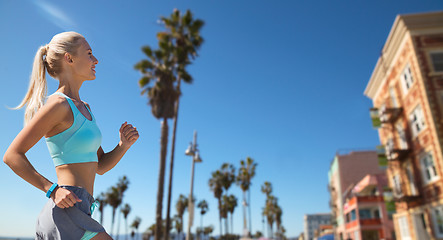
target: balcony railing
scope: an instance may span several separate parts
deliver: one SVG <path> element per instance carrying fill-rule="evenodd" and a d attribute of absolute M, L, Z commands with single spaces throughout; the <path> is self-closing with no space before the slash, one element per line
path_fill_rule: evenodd
<path fill-rule="evenodd" d="M 404 184 L 401 184 L 399 189 L 394 188 L 393 194 L 394 200 L 394 201 L 399 202 L 405 202 L 409 203 L 418 201 L 421 199 L 421 195 L 417 194 L 419 193 L 413 194 L 408 191 L 407 192 Z"/>
<path fill-rule="evenodd" d="M 370 115 L 372 120 L 373 126 L 373 127 L 377 128 L 381 127 L 382 124 L 389 123 L 393 124 L 400 117 L 403 110 L 403 108 L 389 108 L 384 105 L 380 109 L 378 108 L 371 108 L 370 111 Z"/>
<path fill-rule="evenodd" d="M 389 108 L 385 106 L 379 109 L 379 111 L 380 119 L 381 123 L 393 123 L 400 117 L 403 110 L 403 108 Z"/>
<path fill-rule="evenodd" d="M 394 144 L 392 137 L 391 139 L 388 139 L 388 141 L 385 147 L 386 151 L 385 153 L 388 160 L 390 161 L 399 160 L 399 161 L 406 160 L 411 152 L 412 152 L 410 148 L 396 148 Z"/>

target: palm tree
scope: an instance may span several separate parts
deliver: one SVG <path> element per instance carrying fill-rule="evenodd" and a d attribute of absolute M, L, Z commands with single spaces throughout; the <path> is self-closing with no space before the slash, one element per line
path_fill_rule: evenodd
<path fill-rule="evenodd" d="M 265 215 L 267 220 L 270 231 L 270 238 L 273 238 L 273 225 L 276 219 L 276 209 L 278 205 L 277 202 L 278 199 L 272 195 L 269 195 L 267 198 L 266 203 L 263 214 Z"/>
<path fill-rule="evenodd" d="M 203 229 L 203 215 L 209 210 L 208 207 L 208 202 L 207 204 L 206 200 L 202 200 L 198 203 L 197 207 L 200 208 L 201 218 L 201 229 Z"/>
<path fill-rule="evenodd" d="M 125 204 L 123 207 L 122 209 L 121 207 L 121 213 L 122 211 L 125 220 L 126 234 L 126 238 L 127 240 L 128 232 L 128 228 L 127 217 L 130 211 L 131 211 L 131 206 L 130 208 L 129 204 Z"/>
<path fill-rule="evenodd" d="M 101 193 L 97 198 L 96 196 L 96 201 L 98 201 L 99 207 L 98 205 L 98 209 L 100 213 L 100 224 L 103 224 L 103 212 L 104 208 L 107 204 L 106 198 L 106 194 L 105 193 Z"/>
<path fill-rule="evenodd" d="M 185 15 L 180 17 L 180 13 L 178 10 L 174 10 L 174 12 L 169 19 L 165 18 L 162 18 L 162 22 L 164 23 L 167 30 L 166 34 L 170 35 L 173 40 L 172 42 L 177 51 L 176 53 L 177 61 L 177 82 L 176 89 L 178 93 L 181 93 L 180 85 L 182 78 L 189 83 L 192 81 L 192 77 L 185 71 L 186 66 L 191 63 L 191 59 L 194 60 L 197 55 L 197 51 L 203 42 L 203 39 L 200 35 L 200 30 L 204 23 L 201 19 L 193 19 L 191 12 L 188 10 Z M 179 104 L 179 97 L 178 97 L 175 105 L 174 114 L 174 118 L 172 138 L 169 179 L 167 209 L 166 222 L 166 230 L 168 230 L 170 225 L 170 210 L 172 186 L 173 170 L 174 163 L 175 145 L 176 134 Z M 169 239 L 169 232 L 165 232 L 165 239 Z"/>
<path fill-rule="evenodd" d="M 228 219 L 227 221 L 228 215 L 228 199 L 227 195 L 223 195 L 221 202 L 221 218 L 224 219 L 225 219 L 225 235 L 228 235 L 229 231 L 228 224 Z"/>
<path fill-rule="evenodd" d="M 261 190 L 264 194 L 265 192 L 266 197 L 268 198 L 272 192 L 272 184 L 270 182 L 266 181 L 265 181 L 263 185 L 261 186 Z"/>
<path fill-rule="evenodd" d="M 177 232 L 177 237 L 178 235 L 179 239 L 181 239 L 179 233 L 182 231 L 183 227 L 181 220 L 181 218 L 176 214 L 175 214 L 172 219 L 173 225 L 175 229 Z"/>
<path fill-rule="evenodd" d="M 231 164 L 227 163 L 223 163 L 221 167 L 222 181 L 223 187 L 227 193 L 232 184 L 234 183 L 236 178 L 235 171 L 235 167 Z"/>
<path fill-rule="evenodd" d="M 125 175 L 119 179 L 117 183 L 117 190 L 118 188 L 120 198 L 123 203 L 124 192 L 128 189 L 129 183 L 129 181 Z M 117 227 L 117 231 L 116 240 L 118 240 L 119 236 L 120 223 L 121 215 L 122 211 L 119 211 L 118 222 Z"/>
<path fill-rule="evenodd" d="M 181 91 L 173 84 L 181 79 L 188 83 L 192 82 L 192 77 L 186 70 L 186 66 L 191 63 L 190 58 L 197 57 L 197 51 L 203 41 L 199 34 L 199 30 L 203 25 L 203 21 L 199 20 L 193 21 L 191 12 L 188 10 L 184 16 L 180 16 L 180 11 L 175 9 L 169 18 L 162 17 L 161 19 L 168 31 L 160 32 L 157 34 L 159 49 L 153 51 L 149 45 L 142 48 L 143 52 L 147 55 L 148 59 L 144 59 L 135 65 L 135 68 L 140 71 L 143 75 L 139 82 L 143 94 L 147 93 L 153 115 L 158 119 L 162 119 L 160 161 L 156 213 L 156 234 L 155 239 L 160 240 L 159 233 L 160 233 L 162 218 L 162 208 L 165 168 L 168 138 L 168 125 L 167 120 L 174 117 L 178 106 L 176 104 Z M 184 35 L 179 33 L 186 33 L 185 28 L 191 29 L 191 34 Z M 150 85 L 151 80 L 156 80 L 155 84 Z M 178 24 L 183 23 L 183 25 Z"/>
<path fill-rule="evenodd" d="M 244 220 L 243 225 L 244 225 L 244 229 L 247 229 L 246 210 L 246 208 L 248 208 L 249 216 L 249 234 L 247 235 L 250 235 L 252 231 L 251 221 L 250 194 L 251 179 L 255 176 L 255 170 L 257 165 L 252 158 L 248 157 L 247 156 L 246 161 L 242 160 L 240 162 L 241 166 L 239 169 L 238 174 L 236 180 L 237 185 L 239 185 L 243 193 L 243 216 Z M 248 194 L 248 200 L 246 200 L 246 191 Z"/>
<path fill-rule="evenodd" d="M 111 235 L 113 234 L 113 230 L 115 219 L 115 212 L 117 208 L 118 208 L 122 201 L 120 197 L 120 194 L 118 188 L 114 186 L 112 186 L 108 191 L 106 194 L 106 200 L 108 204 L 112 207 L 112 218 L 111 231 Z"/>
<path fill-rule="evenodd" d="M 275 202 L 274 210 L 276 226 L 277 229 L 276 229 L 280 236 L 280 238 L 283 233 L 282 230 L 282 215 L 283 213 L 281 207 Z"/>
<path fill-rule="evenodd" d="M 214 228 L 211 224 L 210 226 L 208 226 L 203 229 L 204 233 L 204 235 L 209 235 L 213 232 Z"/>
<path fill-rule="evenodd" d="M 228 198 L 226 199 L 227 207 L 227 211 L 230 213 L 231 217 L 231 233 L 233 233 L 233 214 L 237 205 L 237 198 L 233 195 L 225 196 L 227 195 L 223 196 Z"/>
<path fill-rule="evenodd" d="M 134 220 L 131 225 L 131 228 L 135 229 L 137 233 L 137 234 L 139 237 L 138 228 L 141 222 L 141 218 L 137 216 Z"/>
<path fill-rule="evenodd" d="M 217 198 L 218 202 L 219 216 L 220 232 L 220 236 L 222 236 L 222 223 L 221 225 L 222 217 L 222 204 L 221 199 L 223 191 L 223 184 L 222 173 L 219 171 L 221 170 L 215 170 L 217 171 L 211 173 L 212 177 L 209 180 L 209 184 L 211 191 L 214 193 L 214 197 Z"/>
<path fill-rule="evenodd" d="M 183 224 L 183 217 L 184 213 L 186 210 L 188 206 L 188 198 L 185 196 L 181 194 L 180 194 L 179 198 L 176 203 L 176 206 L 177 214 L 180 220 L 180 228 L 178 229 L 177 230 L 179 237 L 181 233 L 183 229 L 182 230 Z"/>

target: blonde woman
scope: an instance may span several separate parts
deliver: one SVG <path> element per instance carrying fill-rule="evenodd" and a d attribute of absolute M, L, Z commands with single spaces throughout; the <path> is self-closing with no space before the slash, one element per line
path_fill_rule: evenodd
<path fill-rule="evenodd" d="M 111 239 L 102 226 L 90 217 L 94 207 L 93 191 L 96 173 L 102 175 L 114 167 L 132 145 L 139 138 L 138 131 L 130 124 L 124 122 L 119 130 L 120 140 L 118 144 L 112 151 L 105 153 L 101 147 L 101 134 L 89 105 L 80 99 L 79 90 L 83 82 L 95 79 L 95 65 L 99 62 L 92 53 L 91 47 L 82 35 L 74 32 L 64 32 L 54 36 L 48 45 L 40 47 L 35 56 L 29 89 L 23 101 L 17 108 L 21 108 L 26 105 L 25 116 L 25 126 L 16 137 L 7 150 L 3 158 L 4 162 L 19 176 L 46 194 L 50 198 L 39 215 L 36 228 L 36 239 L 95 239 Z M 25 154 L 44 136 L 52 159 L 53 159 L 58 180 L 54 183 L 38 173 L 30 163 Z M 56 92 L 48 97 L 45 104 L 47 87 L 46 80 L 46 71 L 54 78 L 59 81 L 59 86 Z"/>

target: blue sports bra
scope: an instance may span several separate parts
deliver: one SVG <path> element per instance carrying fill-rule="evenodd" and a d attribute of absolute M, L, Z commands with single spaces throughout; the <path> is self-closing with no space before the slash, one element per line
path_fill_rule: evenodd
<path fill-rule="evenodd" d="M 100 131 L 96 124 L 95 118 L 89 108 L 87 107 L 92 119 L 89 120 L 80 112 L 71 99 L 64 94 L 56 91 L 54 94 L 60 95 L 66 98 L 72 111 L 74 119 L 73 124 L 67 129 L 62 132 L 50 137 L 45 138 L 50 154 L 56 167 L 61 165 L 68 164 L 90 162 L 98 162 L 97 152 L 101 144 L 102 136 Z"/>

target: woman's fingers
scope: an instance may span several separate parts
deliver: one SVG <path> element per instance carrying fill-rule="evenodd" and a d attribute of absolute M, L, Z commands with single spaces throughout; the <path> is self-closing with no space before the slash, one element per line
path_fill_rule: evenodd
<path fill-rule="evenodd" d="M 77 202 L 81 202 L 82 200 L 77 197 L 75 193 L 74 193 L 69 190 L 62 188 L 58 188 L 56 192 L 55 198 L 54 201 L 58 207 L 62 208 L 66 208 L 73 207 Z"/>

